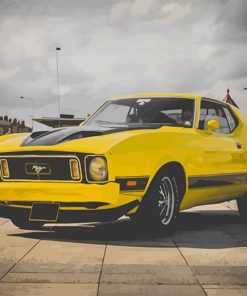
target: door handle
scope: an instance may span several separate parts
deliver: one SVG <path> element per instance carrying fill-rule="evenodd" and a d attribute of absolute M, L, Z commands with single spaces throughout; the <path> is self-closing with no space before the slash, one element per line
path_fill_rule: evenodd
<path fill-rule="evenodd" d="M 240 142 L 236 142 L 236 145 L 238 149 L 242 149 L 242 144 Z"/>

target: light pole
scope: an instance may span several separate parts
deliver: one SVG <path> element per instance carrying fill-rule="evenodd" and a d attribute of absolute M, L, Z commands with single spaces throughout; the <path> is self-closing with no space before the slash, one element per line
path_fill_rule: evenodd
<path fill-rule="evenodd" d="M 24 100 L 28 100 L 32 102 L 32 132 L 33 130 L 33 125 L 34 111 L 34 99 L 33 98 L 29 98 L 21 96 L 20 99 Z"/>
<path fill-rule="evenodd" d="M 60 92 L 59 77 L 59 72 L 58 57 L 58 51 L 62 50 L 61 49 L 60 47 L 56 47 L 56 57 L 57 73 L 57 89 L 58 101 L 58 105 L 59 121 L 59 127 L 61 126 L 60 119 L 61 115 L 61 111 L 60 96 Z"/>

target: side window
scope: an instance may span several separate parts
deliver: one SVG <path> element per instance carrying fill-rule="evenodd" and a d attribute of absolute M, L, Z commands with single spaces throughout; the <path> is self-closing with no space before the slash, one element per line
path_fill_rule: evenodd
<path fill-rule="evenodd" d="M 204 100 L 202 100 L 201 103 L 200 111 L 199 126 L 198 128 L 202 130 L 205 130 L 206 126 L 206 118 L 211 115 L 211 116 L 215 116 L 216 115 L 216 111 L 213 107 L 211 102 Z"/>
<path fill-rule="evenodd" d="M 224 106 L 223 109 L 225 113 L 226 117 L 230 127 L 231 132 L 235 130 L 238 124 L 238 122 L 236 118 L 233 113 L 229 110 L 229 108 Z"/>
<path fill-rule="evenodd" d="M 211 119 L 215 119 L 219 121 L 219 128 L 215 132 L 227 134 L 231 132 L 230 126 L 227 119 L 226 115 L 223 109 L 224 107 L 223 105 L 213 102 L 205 100 L 202 100 L 201 103 L 200 117 L 199 122 L 199 126 L 198 128 L 205 131 L 206 127 L 207 121 Z"/>

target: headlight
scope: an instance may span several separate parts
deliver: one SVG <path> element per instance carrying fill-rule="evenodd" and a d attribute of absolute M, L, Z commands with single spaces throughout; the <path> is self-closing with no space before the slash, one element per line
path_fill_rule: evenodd
<path fill-rule="evenodd" d="M 10 177 L 8 163 L 6 159 L 2 159 L 0 160 L 1 170 L 1 174 L 3 178 L 8 178 Z"/>
<path fill-rule="evenodd" d="M 105 181 L 107 178 L 108 174 L 107 167 L 107 163 L 104 157 L 97 156 L 93 158 L 92 158 L 89 164 L 89 169 L 90 179 L 97 182 Z"/>

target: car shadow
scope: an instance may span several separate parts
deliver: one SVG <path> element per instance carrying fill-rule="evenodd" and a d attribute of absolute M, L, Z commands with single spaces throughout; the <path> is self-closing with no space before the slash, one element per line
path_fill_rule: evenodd
<path fill-rule="evenodd" d="M 61 225 L 49 226 L 49 224 L 43 227 L 42 231 L 26 231 L 22 233 L 8 234 L 12 236 L 44 240 L 91 244 L 104 244 L 122 246 L 145 247 L 173 247 L 179 245 L 179 247 L 196 248 L 229 248 L 238 246 L 243 247 L 247 247 L 247 239 L 245 242 L 237 240 L 235 237 L 241 234 L 241 229 L 246 234 L 247 227 L 247 223 L 242 222 L 236 211 L 208 211 L 206 212 L 185 212 L 181 213 L 172 232 L 156 231 L 153 229 L 143 229 L 135 227 L 131 220 L 127 219 L 128 218 L 109 223 L 99 223 L 79 224 L 75 226 L 65 225 Z"/>

